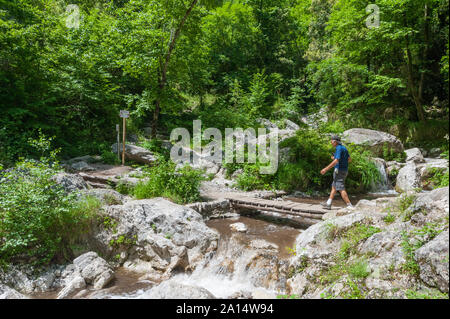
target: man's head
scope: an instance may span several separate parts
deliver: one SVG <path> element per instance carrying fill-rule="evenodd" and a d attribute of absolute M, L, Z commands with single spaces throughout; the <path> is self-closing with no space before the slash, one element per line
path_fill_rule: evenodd
<path fill-rule="evenodd" d="M 333 147 L 337 147 L 337 145 L 341 144 L 341 140 L 339 136 L 335 135 L 333 137 L 332 135 L 331 141 L 331 145 L 332 143 Z"/>

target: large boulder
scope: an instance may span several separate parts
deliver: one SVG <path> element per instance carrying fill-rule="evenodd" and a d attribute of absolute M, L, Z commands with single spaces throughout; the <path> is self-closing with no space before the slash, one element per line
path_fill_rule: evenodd
<path fill-rule="evenodd" d="M 73 261 L 73 263 L 80 274 L 87 284 L 92 284 L 95 289 L 101 289 L 107 285 L 114 277 L 114 273 L 111 266 L 95 252 L 89 252 L 80 256 Z"/>
<path fill-rule="evenodd" d="M 449 290 L 449 231 L 447 230 L 439 235 L 433 240 L 429 242 L 415 252 L 415 258 L 419 265 L 420 269 L 420 278 L 427 284 L 432 287 L 436 287 L 446 294 Z"/>
<path fill-rule="evenodd" d="M 383 156 L 383 150 L 387 148 L 395 152 L 404 152 L 404 147 L 401 141 L 396 137 L 390 134 L 384 132 L 367 129 L 359 128 L 355 128 L 345 131 L 342 136 L 342 140 L 347 143 L 359 145 L 366 147 L 373 152 L 376 156 L 381 157 Z"/>
<path fill-rule="evenodd" d="M 91 246 L 108 258 L 119 256 L 118 262 L 122 263 L 128 269 L 140 272 L 158 271 L 161 275 L 167 275 L 176 269 L 185 270 L 189 268 L 195 268 L 196 264 L 200 262 L 205 254 L 216 250 L 219 237 L 217 232 L 210 229 L 204 223 L 201 215 L 192 209 L 178 205 L 161 198 L 144 200 L 130 201 L 123 205 L 109 206 L 104 209 L 104 220 L 109 221 L 100 223 L 89 239 Z"/>
<path fill-rule="evenodd" d="M 406 155 L 407 155 L 406 160 L 406 162 L 410 162 L 421 163 L 425 162 L 424 158 L 419 148 L 412 148 L 414 149 L 409 149 L 405 151 Z"/>
<path fill-rule="evenodd" d="M 410 162 L 399 171 L 397 178 L 395 187 L 397 192 L 404 192 L 411 191 L 421 186 L 421 182 L 420 174 L 417 167 L 415 163 Z"/>
<path fill-rule="evenodd" d="M 127 144 L 125 146 L 125 154 L 126 158 L 134 161 L 139 163 L 152 165 L 153 164 L 157 161 L 157 158 L 148 150 L 144 148 L 133 145 Z M 112 145 L 112 151 L 117 154 L 117 143 L 116 143 Z M 119 150 L 122 154 L 123 145 L 124 144 L 119 144 Z"/>
<path fill-rule="evenodd" d="M 62 173 L 58 173 L 58 174 L 52 177 L 52 180 L 61 185 L 67 192 L 71 192 L 79 190 L 84 190 L 88 189 L 88 185 L 80 175 L 74 174 Z"/>

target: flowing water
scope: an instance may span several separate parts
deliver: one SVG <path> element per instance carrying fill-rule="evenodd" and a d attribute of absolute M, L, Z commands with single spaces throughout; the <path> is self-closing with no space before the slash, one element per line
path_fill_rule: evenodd
<path fill-rule="evenodd" d="M 168 280 L 183 285 L 205 288 L 217 298 L 241 297 L 246 298 L 275 298 L 280 294 L 284 294 L 286 286 L 286 278 L 288 271 L 288 261 L 292 254 L 296 238 L 303 230 L 289 226 L 287 220 L 278 219 L 276 223 L 260 214 L 254 214 L 251 218 L 243 216 L 237 218 L 215 219 L 206 222 L 207 226 L 217 230 L 220 235 L 219 245 L 216 252 L 205 257 L 202 264 L 198 266 L 194 272 L 189 274 L 178 274 Z M 153 289 L 159 284 L 142 279 L 143 274 L 137 274 L 120 267 L 115 273 L 115 279 L 107 288 L 100 291 L 86 290 L 80 292 L 72 298 L 130 299 L 147 298 L 152 298 Z M 389 193 L 380 193 L 361 196 L 350 196 L 351 200 L 355 204 L 361 199 L 374 199 L 381 196 L 389 196 Z M 305 202 L 313 204 L 319 203 L 327 198 L 298 198 L 292 197 L 287 200 Z M 232 231 L 230 225 L 236 223 L 242 223 L 246 225 L 247 231 L 243 233 Z M 48 293 L 32 296 L 36 298 L 56 298 L 57 293 Z M 344 203 L 338 196 L 332 206 L 345 207 Z"/>
<path fill-rule="evenodd" d="M 206 224 L 220 233 L 220 239 L 218 248 L 215 254 L 209 257 L 205 257 L 204 263 L 196 268 L 192 274 L 178 274 L 168 280 L 185 285 L 205 288 L 217 298 L 228 298 L 232 296 L 243 296 L 257 298 L 275 298 L 279 294 L 284 292 L 284 285 L 280 283 L 279 273 L 286 269 L 287 262 L 290 257 L 291 250 L 294 245 L 296 237 L 300 234 L 301 230 L 286 226 L 273 224 L 266 221 L 243 217 L 232 219 L 222 219 L 210 220 Z M 116 274 L 116 279 L 111 288 L 92 294 L 89 298 L 111 298 L 115 299 L 130 298 L 151 298 L 153 286 L 152 282 L 139 280 L 139 276 L 133 275 L 121 268 Z M 230 225 L 234 223 L 244 223 L 248 229 L 246 233 L 239 233 L 231 231 Z"/>

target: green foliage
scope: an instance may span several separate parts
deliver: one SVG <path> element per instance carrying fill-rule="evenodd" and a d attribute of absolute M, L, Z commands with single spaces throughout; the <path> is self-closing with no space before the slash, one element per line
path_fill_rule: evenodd
<path fill-rule="evenodd" d="M 35 264 L 47 264 L 55 258 L 68 260 L 72 257 L 71 246 L 78 238 L 88 230 L 92 221 L 98 213 L 101 205 L 99 201 L 92 197 L 77 198 L 76 194 L 66 194 L 63 188 L 50 179 L 57 171 L 43 163 L 28 161 L 23 161 L 18 163 L 12 171 L 3 175 L 0 184 L 0 240 L 2 244 L 0 248 L 1 259 L 7 262 L 14 262 L 25 259 L 30 260 Z"/>
<path fill-rule="evenodd" d="M 413 203 L 415 202 L 416 196 L 412 194 L 410 195 L 406 194 L 402 194 L 397 200 L 397 206 L 401 216 L 402 216 L 403 221 L 409 221 L 411 218 L 415 213 L 415 211 L 410 208 Z"/>
<path fill-rule="evenodd" d="M 110 246 L 114 248 L 117 248 L 121 246 L 132 246 L 136 244 L 137 240 L 137 235 L 135 235 L 131 237 L 129 237 L 125 235 L 120 235 L 115 239 L 111 239 L 109 243 Z"/>
<path fill-rule="evenodd" d="M 443 172 L 442 169 L 436 168 L 430 168 L 428 172 L 431 175 L 430 180 L 432 184 L 433 189 L 446 187 L 449 186 L 449 171 L 448 169 Z"/>
<path fill-rule="evenodd" d="M 390 212 L 389 212 L 387 216 L 383 218 L 383 219 L 386 224 L 390 224 L 394 222 L 396 220 L 396 216 Z"/>
<path fill-rule="evenodd" d="M 394 161 L 401 162 L 405 162 L 407 156 L 406 152 L 395 152 L 391 147 L 390 149 L 387 145 L 383 145 L 383 159 L 387 161 Z"/>
<path fill-rule="evenodd" d="M 406 297 L 409 299 L 449 299 L 449 295 L 445 293 L 443 293 L 437 290 L 419 290 L 419 291 L 411 289 L 406 290 Z"/>
<path fill-rule="evenodd" d="M 157 167 L 148 168 L 145 172 L 145 177 L 149 179 L 144 182 L 140 182 L 134 189 L 133 194 L 137 199 L 141 199 L 159 197 L 165 197 L 170 199 L 179 204 L 184 204 L 197 201 L 200 197 L 199 189 L 201 181 L 204 180 L 203 173 L 202 171 L 196 170 L 188 166 L 176 171 L 176 165 L 170 161 L 161 161 Z"/>

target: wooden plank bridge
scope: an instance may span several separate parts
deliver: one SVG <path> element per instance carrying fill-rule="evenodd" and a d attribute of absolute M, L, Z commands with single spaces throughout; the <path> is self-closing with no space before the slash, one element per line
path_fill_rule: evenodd
<path fill-rule="evenodd" d="M 323 209 L 321 205 L 288 201 L 271 200 L 251 197 L 235 194 L 229 194 L 224 197 L 229 200 L 233 208 L 238 210 L 242 209 L 247 210 L 270 212 L 281 213 L 279 214 L 289 215 L 289 217 L 295 217 L 303 222 L 311 225 L 322 221 L 323 215 L 330 212 L 329 210 Z M 338 210 L 340 208 L 333 208 L 331 211 Z"/>

